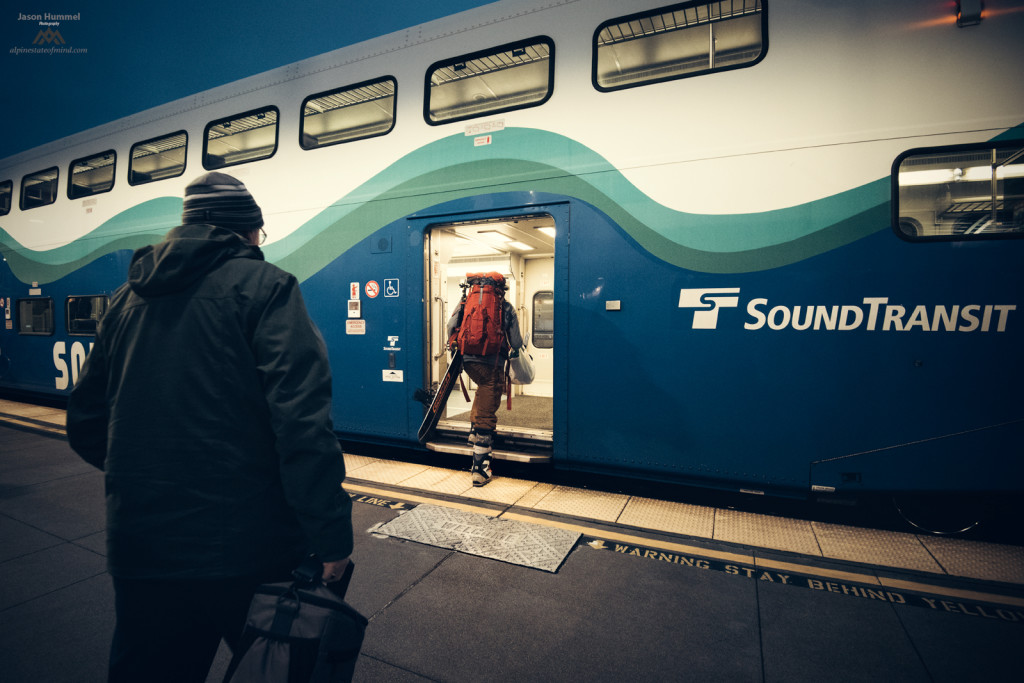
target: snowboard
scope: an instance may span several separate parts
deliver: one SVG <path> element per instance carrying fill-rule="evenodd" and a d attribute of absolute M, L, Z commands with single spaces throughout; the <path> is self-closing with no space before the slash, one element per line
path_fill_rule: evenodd
<path fill-rule="evenodd" d="M 436 427 L 444 410 L 445 405 L 452 390 L 457 382 L 463 366 L 463 358 L 461 352 L 457 350 L 454 353 L 446 373 L 442 378 L 434 395 L 428 407 L 427 412 L 418 431 L 418 439 L 420 443 L 424 443 Z"/>

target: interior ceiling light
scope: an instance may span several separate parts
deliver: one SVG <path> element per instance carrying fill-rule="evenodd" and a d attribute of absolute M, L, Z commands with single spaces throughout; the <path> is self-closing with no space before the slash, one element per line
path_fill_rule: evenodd
<path fill-rule="evenodd" d="M 516 241 L 511 241 L 506 244 L 510 247 L 518 250 L 525 251 L 533 250 L 533 247 L 522 242 Z"/>
<path fill-rule="evenodd" d="M 990 181 L 992 177 L 992 168 L 988 166 L 973 166 L 975 167 L 944 169 L 936 169 L 917 171 L 899 172 L 899 186 L 934 185 L 953 182 L 979 182 Z M 1015 178 L 1024 177 L 1024 166 L 1015 165 L 1009 166 L 999 166 L 996 170 L 996 180 L 1002 180 L 1009 178 Z"/>
<path fill-rule="evenodd" d="M 510 238 L 502 234 L 496 230 L 486 229 L 488 230 L 479 230 L 477 234 L 482 237 L 495 241 L 503 243 L 509 242 Z"/>

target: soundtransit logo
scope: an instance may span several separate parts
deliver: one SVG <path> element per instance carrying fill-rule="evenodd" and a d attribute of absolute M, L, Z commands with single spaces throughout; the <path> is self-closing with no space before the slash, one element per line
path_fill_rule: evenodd
<path fill-rule="evenodd" d="M 61 22 L 72 22 L 81 20 L 81 13 L 69 14 L 54 14 L 49 12 L 40 14 L 28 14 L 19 12 L 17 21 L 22 22 L 33 22 L 38 27 L 31 44 L 36 47 L 13 47 L 9 50 L 10 54 L 18 55 L 25 54 L 83 54 L 89 51 L 85 48 L 68 47 L 66 38 L 60 30 Z"/>
<path fill-rule="evenodd" d="M 740 294 L 740 288 L 711 288 L 709 289 L 681 289 L 678 307 L 683 308 L 694 308 L 692 329 L 717 329 L 719 309 L 723 307 L 737 307 L 739 302 L 739 296 L 731 296 Z"/>
<path fill-rule="evenodd" d="M 784 303 L 772 305 L 767 298 L 749 298 L 745 309 L 747 318 L 741 319 L 730 313 L 723 327 L 737 329 L 741 323 L 744 330 L 848 331 L 859 330 L 870 332 L 908 332 L 918 330 L 925 332 L 1006 332 L 1011 314 L 1017 310 L 1017 304 L 973 303 L 940 304 L 893 301 L 887 296 L 869 296 L 843 303 Z M 720 310 L 740 307 L 740 288 L 724 288 L 680 289 L 678 308 L 693 310 L 691 330 L 718 330 Z"/>

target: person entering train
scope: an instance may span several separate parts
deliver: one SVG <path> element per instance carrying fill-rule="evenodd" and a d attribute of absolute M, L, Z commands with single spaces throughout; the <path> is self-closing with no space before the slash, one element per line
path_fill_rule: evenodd
<path fill-rule="evenodd" d="M 465 373 L 478 385 L 470 413 L 471 429 L 468 440 L 473 449 L 472 479 L 474 486 L 485 486 L 492 478 L 491 456 L 497 423 L 497 412 L 506 383 L 505 364 L 511 349 L 519 350 L 524 346 L 515 309 L 504 297 L 507 287 L 503 276 L 496 272 L 467 274 L 463 297 L 447 323 L 448 339 L 462 351 Z"/>
<path fill-rule="evenodd" d="M 353 546 L 350 498 L 341 487 L 346 465 L 330 419 L 331 375 L 324 341 L 308 314 L 295 277 L 266 262 L 259 246 L 264 224 L 261 210 L 245 186 L 231 175 L 215 172 L 202 175 L 185 188 L 182 222 L 160 242 L 134 252 L 126 282 L 113 295 L 67 407 L 67 437 L 72 448 L 86 461 L 106 472 L 108 568 L 114 584 L 116 621 L 110 654 L 109 681 L 204 682 L 222 637 L 233 650 L 240 638 L 255 589 L 262 582 L 284 581 L 311 551 L 322 563 L 325 583 L 341 579 Z"/>

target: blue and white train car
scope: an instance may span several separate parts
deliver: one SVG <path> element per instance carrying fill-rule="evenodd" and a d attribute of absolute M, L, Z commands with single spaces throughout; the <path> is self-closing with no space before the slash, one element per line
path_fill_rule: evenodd
<path fill-rule="evenodd" d="M 334 427 L 347 440 L 413 446 L 424 411 L 416 390 L 434 385 L 446 367 L 443 327 L 467 271 L 504 271 L 539 373 L 498 416 L 501 457 L 549 460 L 556 466 L 762 492 L 1019 492 L 1024 438 L 1024 87 L 1024 10 L 1013 0 L 815 2 L 811 0 L 700 0 L 665 6 L 654 0 L 504 0 L 187 97 L 0 161 L 0 389 L 65 396 L 75 381 L 109 294 L 124 281 L 131 250 L 158 240 L 179 221 L 185 184 L 209 169 L 240 177 L 262 206 L 267 222 L 266 258 L 298 276 L 309 307 L 329 346 L 334 377 Z M 467 430 L 466 406 L 456 391 L 430 449 L 458 451 Z M 168 364 L 189 362 L 184 347 Z"/>

